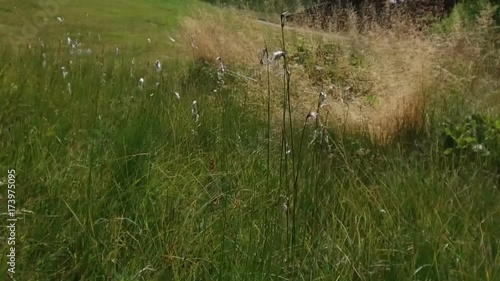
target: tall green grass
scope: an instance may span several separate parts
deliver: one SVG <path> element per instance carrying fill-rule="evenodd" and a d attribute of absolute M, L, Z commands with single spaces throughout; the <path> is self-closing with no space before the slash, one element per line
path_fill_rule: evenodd
<path fill-rule="evenodd" d="M 225 86 L 217 83 L 215 62 L 163 60 L 163 69 L 158 73 L 151 62 L 136 60 L 133 66 L 131 56 L 111 53 L 71 56 L 64 50 L 47 53 L 47 65 L 43 67 L 42 49 L 32 48 L 17 56 L 4 49 L 0 58 L 0 97 L 2 101 L 0 115 L 1 170 L 16 169 L 18 176 L 17 209 L 25 209 L 19 215 L 16 248 L 17 254 L 16 280 L 401 280 L 496 280 L 500 278 L 499 178 L 496 162 L 484 155 L 444 155 L 445 148 L 437 137 L 425 136 L 420 147 L 397 141 L 383 145 L 372 142 L 365 132 L 351 133 L 319 128 L 316 122 L 289 119 L 293 106 L 288 99 L 293 89 L 288 86 L 289 79 L 300 79 L 292 75 L 284 77 L 283 106 L 283 127 L 272 127 L 266 119 L 274 114 L 269 107 L 253 112 L 241 105 L 247 91 L 237 80 L 227 76 Z M 439 118 L 446 114 L 436 105 L 428 122 L 438 130 Z M 3 242 L 0 269 L 6 273 L 7 245 Z M 193 100 L 197 101 L 200 117 L 196 124 L 191 112 Z M 61 65 L 69 69 L 69 75 L 63 79 Z M 143 88 L 138 87 L 141 76 L 145 81 Z M 321 135 L 313 141 L 314 130 Z"/>

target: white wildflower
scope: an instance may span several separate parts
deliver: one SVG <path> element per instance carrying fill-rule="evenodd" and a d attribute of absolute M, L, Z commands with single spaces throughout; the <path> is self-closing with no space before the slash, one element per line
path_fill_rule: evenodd
<path fill-rule="evenodd" d="M 313 137 L 311 141 L 308 145 L 309 146 L 313 144 L 316 140 L 320 140 L 322 137 L 322 133 L 323 133 L 322 129 L 316 129 L 314 132 Z"/>
<path fill-rule="evenodd" d="M 72 44 L 72 41 L 70 37 L 68 35 L 67 40 L 67 44 L 70 45 Z"/>
<path fill-rule="evenodd" d="M 282 205 L 282 209 L 284 213 L 287 213 L 288 211 L 288 207 L 287 202 L 284 202 Z"/>
<path fill-rule="evenodd" d="M 177 99 L 180 99 L 180 94 L 177 92 L 174 93 Z"/>
<path fill-rule="evenodd" d="M 472 146 L 472 150 L 475 152 L 478 152 L 483 150 L 484 148 L 485 147 L 481 144 L 475 144 Z"/>
<path fill-rule="evenodd" d="M 45 69 L 46 65 L 46 53 L 42 53 L 42 60 L 43 58 L 42 63 L 42 67 L 44 67 Z"/>
<path fill-rule="evenodd" d="M 307 115 L 306 119 L 312 118 L 314 120 L 317 118 L 318 114 L 317 112 L 311 112 Z"/>
<path fill-rule="evenodd" d="M 149 38 L 147 39 L 148 43 L 151 43 L 151 39 Z"/>
<path fill-rule="evenodd" d="M 173 42 L 174 42 L 175 44 L 176 40 L 169 36 L 169 39 Z"/>
<path fill-rule="evenodd" d="M 321 137 L 321 131 L 319 130 L 314 130 L 313 138 L 309 144 L 310 145 L 314 143 L 318 138 L 319 137 Z"/>
<path fill-rule="evenodd" d="M 218 63 L 217 77 L 220 83 L 223 84 L 224 84 L 224 81 L 225 67 L 222 61 L 222 59 L 221 57 L 217 57 L 217 59 L 216 59 Z"/>
<path fill-rule="evenodd" d="M 140 78 L 139 81 L 139 87 L 142 91 L 143 90 L 144 82 L 144 78 Z"/>
<path fill-rule="evenodd" d="M 320 108 L 326 105 L 327 99 L 327 94 L 325 92 L 321 92 L 319 98 L 319 106 Z"/>
<path fill-rule="evenodd" d="M 477 152 L 482 152 L 484 156 L 489 156 L 490 154 L 490 152 L 481 144 L 476 144 L 472 145 L 472 151 L 479 153 Z"/>
<path fill-rule="evenodd" d="M 58 17 L 56 18 L 58 22 L 63 22 L 64 21 L 63 17 Z"/>
<path fill-rule="evenodd" d="M 192 104 L 192 114 L 195 120 L 195 123 L 198 123 L 199 119 L 199 114 L 197 105 L 197 101 L 195 99 Z"/>
<path fill-rule="evenodd" d="M 284 195 L 280 195 L 279 197 L 283 199 L 282 209 L 284 213 L 288 212 L 289 206 L 289 198 Z"/>
<path fill-rule="evenodd" d="M 351 86 L 347 86 L 344 88 L 343 99 L 343 100 L 347 100 L 347 101 L 351 100 L 352 97 L 351 92 L 352 87 Z"/>
<path fill-rule="evenodd" d="M 223 81 L 224 75 L 224 73 L 219 71 L 218 70 L 217 75 L 218 83 L 225 84 L 224 79 Z"/>
<path fill-rule="evenodd" d="M 286 22 L 286 18 L 288 14 L 289 13 L 285 11 L 285 13 L 284 11 L 281 15 L 281 27 L 283 28 L 285 26 Z"/>
<path fill-rule="evenodd" d="M 63 66 L 62 65 L 61 69 L 63 76 L 63 78 L 66 78 L 67 77 L 69 73 L 65 67 Z"/>
<path fill-rule="evenodd" d="M 101 82 L 103 85 L 106 84 L 106 73 L 104 72 L 102 72 Z"/>
<path fill-rule="evenodd" d="M 161 62 L 158 60 L 155 61 L 155 66 L 157 71 L 160 72 L 162 67 L 161 66 Z"/>
<path fill-rule="evenodd" d="M 331 158 L 333 157 L 332 150 L 332 144 L 330 142 L 330 138 L 327 131 L 325 130 L 327 129 L 323 127 L 324 134 L 323 132 L 324 138 L 324 142 L 327 148 L 328 153 L 329 153 L 328 157 Z"/>
<path fill-rule="evenodd" d="M 220 71 L 225 72 L 225 67 L 222 61 L 222 58 L 221 57 L 217 57 L 218 65 Z"/>

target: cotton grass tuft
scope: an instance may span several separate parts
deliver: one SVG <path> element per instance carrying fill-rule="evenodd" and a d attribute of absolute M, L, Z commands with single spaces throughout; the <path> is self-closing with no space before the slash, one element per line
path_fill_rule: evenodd
<path fill-rule="evenodd" d="M 277 65 L 280 59 L 285 57 L 286 55 L 287 54 L 283 51 L 277 51 L 273 53 L 271 58 L 269 59 L 273 64 Z"/>
<path fill-rule="evenodd" d="M 143 90 L 144 84 L 144 78 L 140 78 L 139 81 L 139 89 L 142 90 Z"/>
<path fill-rule="evenodd" d="M 160 72 L 162 68 L 161 62 L 158 60 L 156 60 L 155 63 L 155 67 L 158 72 Z"/>
<path fill-rule="evenodd" d="M 196 124 L 197 122 L 198 124 L 199 118 L 199 114 L 197 105 L 197 101 L 195 99 L 192 103 L 192 114 L 194 118 Z"/>
<path fill-rule="evenodd" d="M 67 77 L 69 73 L 67 69 L 65 68 L 67 67 L 62 66 L 61 69 L 63 77 L 64 78 L 66 78 Z"/>

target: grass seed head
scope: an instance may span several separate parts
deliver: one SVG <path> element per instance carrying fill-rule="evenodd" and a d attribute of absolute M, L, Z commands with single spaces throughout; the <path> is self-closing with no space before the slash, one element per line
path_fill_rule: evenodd
<path fill-rule="evenodd" d="M 142 91 L 144 84 L 144 78 L 140 78 L 139 81 L 139 87 Z"/>
<path fill-rule="evenodd" d="M 218 63 L 218 67 L 217 74 L 218 82 L 222 84 L 224 84 L 224 78 L 225 70 L 226 70 L 221 57 L 217 57 L 216 59 Z"/>
<path fill-rule="evenodd" d="M 281 27 L 283 28 L 285 26 L 286 22 L 286 18 L 288 14 L 288 12 L 286 11 L 282 13 L 281 16 Z"/>
<path fill-rule="evenodd" d="M 195 123 L 198 123 L 199 119 L 199 115 L 198 111 L 197 102 L 195 99 L 192 103 L 192 114 L 195 120 Z"/>
<path fill-rule="evenodd" d="M 277 65 L 280 59 L 286 56 L 286 53 L 283 51 L 276 51 L 276 53 L 275 51 L 270 59 L 270 61 L 276 65 Z"/>
<path fill-rule="evenodd" d="M 307 115 L 306 119 L 309 119 L 310 118 L 314 120 L 317 118 L 318 114 L 317 112 L 311 112 Z"/>
<path fill-rule="evenodd" d="M 267 48 L 263 48 L 260 53 L 260 64 L 262 65 L 267 64 L 268 58 L 268 53 Z"/>
<path fill-rule="evenodd" d="M 67 77 L 69 73 L 67 69 L 65 68 L 67 67 L 62 66 L 61 69 L 63 77 L 64 78 L 66 78 Z"/>
<path fill-rule="evenodd" d="M 155 67 L 158 72 L 160 72 L 162 68 L 161 63 L 159 60 L 156 60 L 155 63 Z"/>
<path fill-rule="evenodd" d="M 318 107 L 321 108 L 327 104 L 327 94 L 324 92 L 320 92 L 319 99 Z"/>

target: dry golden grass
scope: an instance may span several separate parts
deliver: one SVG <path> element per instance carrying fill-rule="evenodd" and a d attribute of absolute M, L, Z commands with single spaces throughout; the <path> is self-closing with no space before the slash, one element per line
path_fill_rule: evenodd
<path fill-rule="evenodd" d="M 259 64 L 259 52 L 267 45 L 270 57 L 273 51 L 281 50 L 281 31 L 274 26 L 270 26 L 259 23 L 249 13 L 232 9 L 223 9 L 209 12 L 199 11 L 196 17 L 185 19 L 182 26 L 186 46 L 190 46 L 192 40 L 195 44 L 194 55 L 198 58 L 215 63 L 216 57 L 220 56 L 229 70 L 236 71 L 237 66 L 244 66 L 256 81 L 250 80 L 246 81 L 251 103 L 258 107 L 266 108 L 266 102 L 263 97 L 267 97 L 267 66 Z M 292 76 L 291 86 L 295 99 L 294 104 L 298 105 L 296 111 L 301 115 L 306 114 L 310 104 L 317 103 L 317 89 L 312 88 L 312 80 L 307 77 L 305 70 L 296 65 L 291 66 Z M 280 106 L 283 86 L 282 60 L 278 66 L 269 65 L 270 83 L 272 95 L 272 103 L 275 108 Z M 295 32 L 286 31 L 287 47 L 289 47 L 298 40 L 298 36 Z M 305 34 L 309 43 L 314 45 L 314 41 L 322 38 L 316 34 Z"/>
<path fill-rule="evenodd" d="M 401 17 L 399 21 L 391 19 L 391 30 L 383 29 L 375 21 L 360 21 L 351 13 L 348 20 L 349 30 L 341 33 L 334 31 L 337 26 L 331 26 L 332 31 L 328 32 L 311 29 L 315 23 L 301 22 L 305 27 L 292 25 L 285 28 L 285 38 L 291 74 L 291 87 L 293 114 L 301 120 L 317 106 L 319 91 L 327 91 L 329 96 L 329 104 L 326 109 L 329 113 L 331 125 L 343 124 L 350 128 L 368 128 L 375 138 L 381 141 L 387 141 L 400 133 L 403 127 L 411 129 L 422 127 L 427 90 L 442 82 L 443 66 L 454 55 L 460 55 L 463 59 L 453 65 L 461 69 L 468 69 L 465 65 L 471 61 L 478 61 L 480 55 L 484 53 L 479 45 L 467 44 L 466 38 L 436 38 L 425 37 L 408 19 Z M 197 57 L 215 63 L 215 57 L 222 57 L 227 68 L 234 71 L 243 66 L 257 82 L 250 80 L 246 81 L 251 104 L 265 113 L 267 93 L 267 67 L 259 64 L 259 53 L 266 41 L 270 55 L 273 51 L 281 50 L 281 32 L 279 25 L 259 23 L 250 12 L 232 9 L 220 9 L 209 12 L 200 10 L 194 17 L 184 19 L 182 26 L 186 47 L 194 40 L 195 48 L 193 54 Z M 274 112 L 279 116 L 282 103 L 283 81 L 282 61 L 279 66 L 270 66 L 270 87 Z M 310 63 L 317 65 L 307 68 L 293 61 L 293 56 L 299 41 L 310 50 Z M 328 77 L 327 65 L 331 60 L 335 61 L 337 84 L 331 84 L 332 77 Z M 343 99 L 343 88 L 351 85 L 354 97 L 350 102 Z M 353 51 L 361 55 L 363 62 L 362 68 L 352 64 L 351 58 Z M 324 46 L 333 43 L 339 49 L 334 53 L 324 52 Z M 361 35 L 355 27 L 357 21 L 366 25 Z M 466 34 L 460 29 L 457 34 Z"/>

